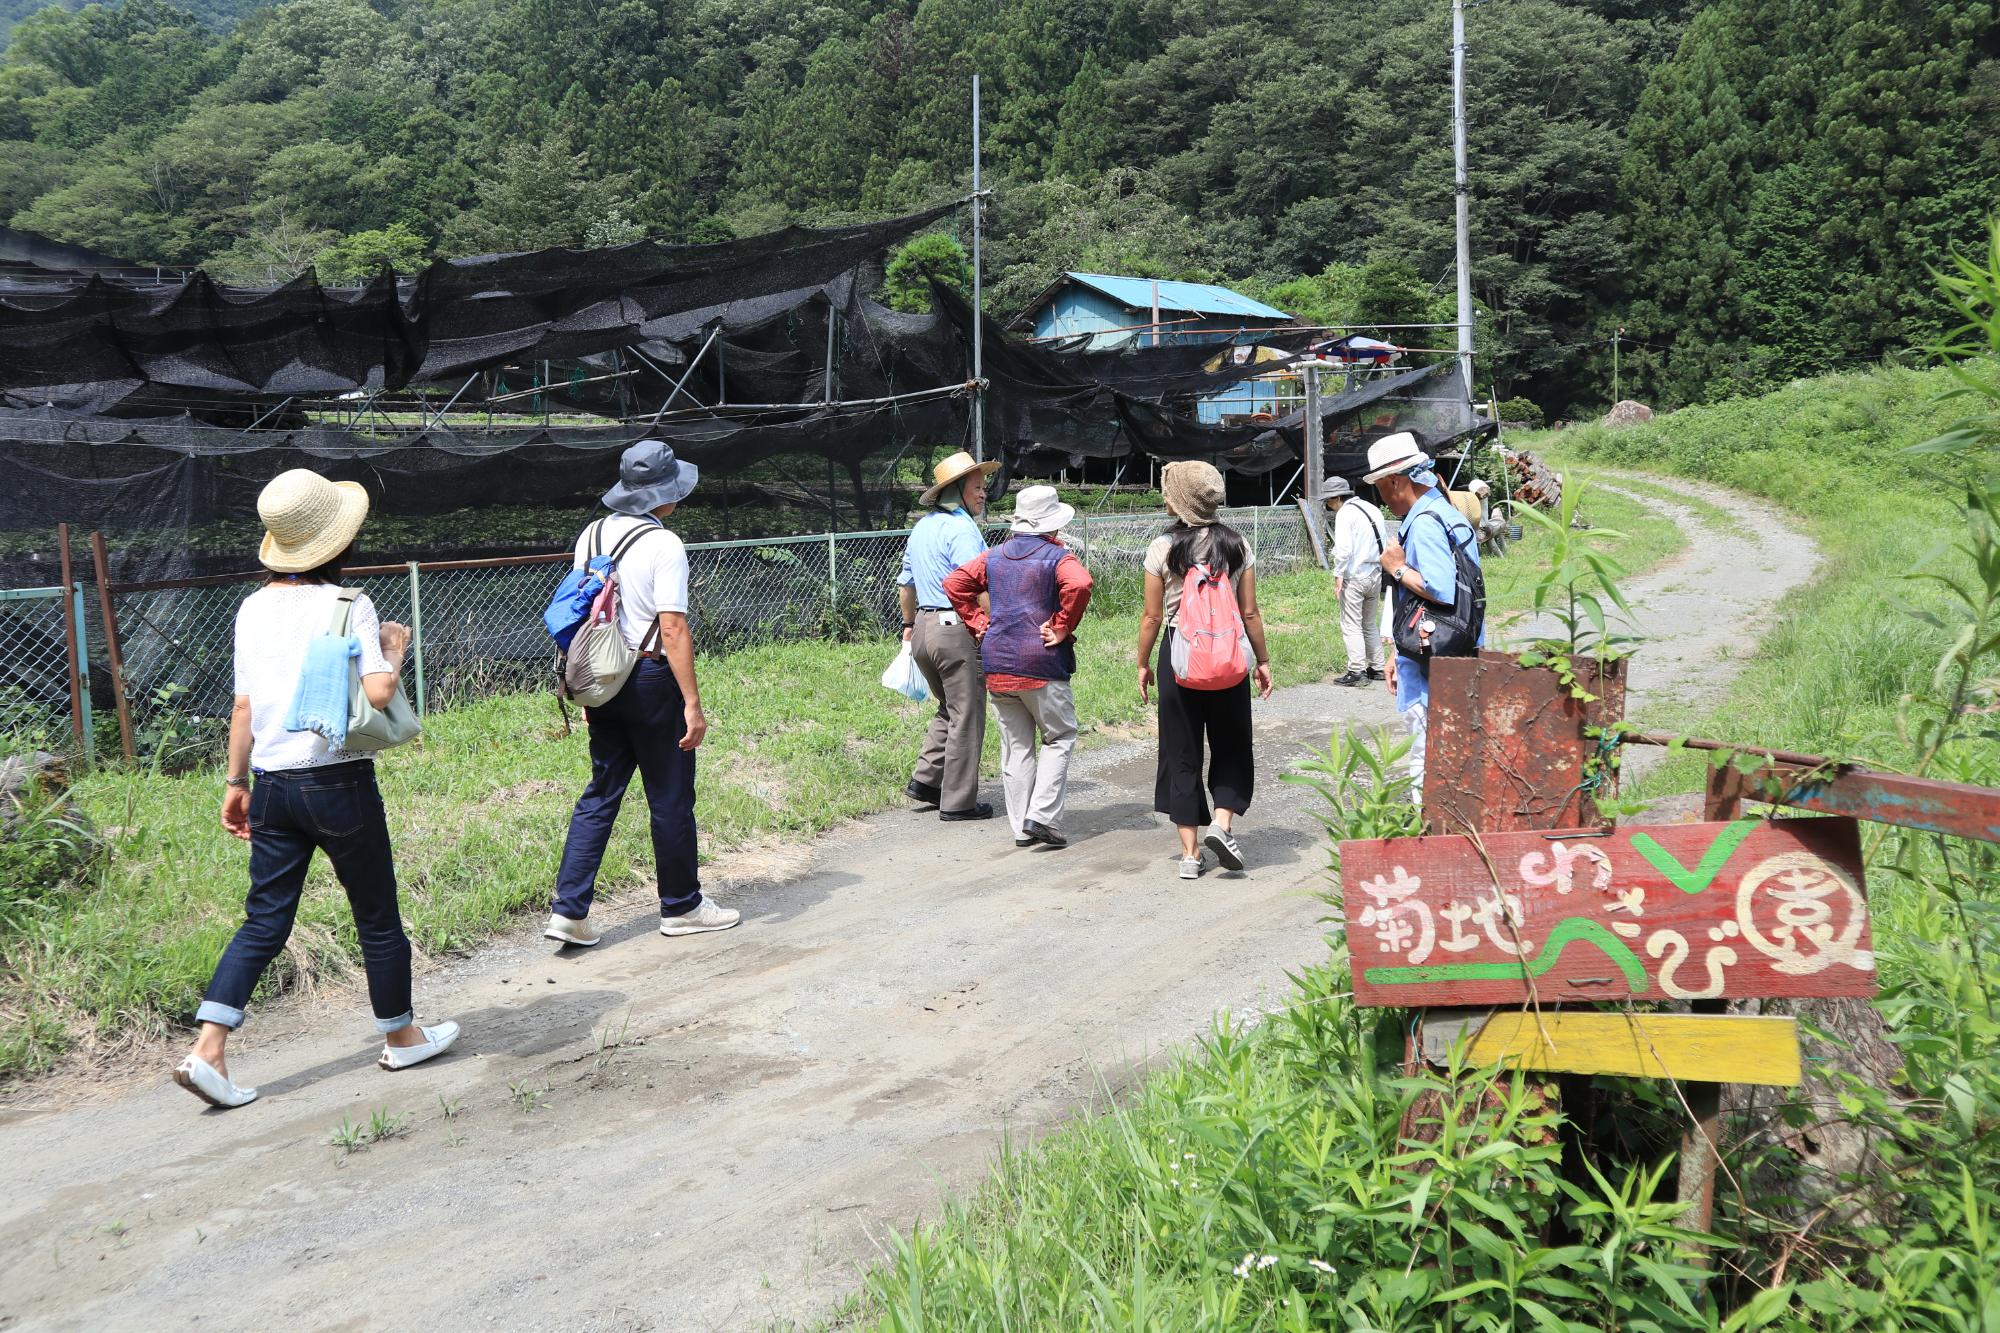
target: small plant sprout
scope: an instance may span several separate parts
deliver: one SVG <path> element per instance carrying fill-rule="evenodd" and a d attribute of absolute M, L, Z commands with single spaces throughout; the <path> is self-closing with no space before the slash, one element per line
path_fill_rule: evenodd
<path fill-rule="evenodd" d="M 519 1111 L 526 1113 L 535 1111 L 542 1107 L 549 1091 L 548 1083 L 531 1084 L 528 1080 L 524 1079 L 508 1084 L 509 1092 Z"/>
<path fill-rule="evenodd" d="M 409 1133 L 411 1117 L 408 1113 L 392 1114 L 384 1107 L 378 1109 L 372 1114 L 367 1127 L 368 1140 L 372 1143 L 384 1142 Z"/>
<path fill-rule="evenodd" d="M 627 1043 L 632 1022 L 631 1010 L 627 1009 L 620 1026 L 614 1035 L 609 1019 L 595 1034 L 594 1068 L 601 1070 L 608 1066 L 615 1058 L 616 1052 Z"/>
<path fill-rule="evenodd" d="M 364 1150 L 368 1145 L 369 1139 L 366 1126 L 354 1123 L 344 1118 L 341 1124 L 332 1131 L 328 1141 L 329 1145 L 340 1149 L 343 1157 L 352 1153 Z"/>
<path fill-rule="evenodd" d="M 1532 592 L 1532 612 L 1548 616 L 1560 626 L 1563 634 L 1530 640 L 1520 658 L 1522 666 L 1550 666 L 1573 697 L 1586 702 L 1593 698 L 1576 675 L 1575 659 L 1587 657 L 1603 664 L 1630 655 L 1638 637 L 1614 631 L 1613 611 L 1629 623 L 1632 613 L 1619 584 L 1627 571 L 1602 548 L 1625 537 L 1616 530 L 1579 528 L 1576 514 L 1588 487 L 1582 483 L 1566 488 L 1558 511 L 1552 516 L 1532 506 L 1519 506 L 1516 512 L 1548 533 L 1551 542 L 1546 565 Z"/>
<path fill-rule="evenodd" d="M 443 1094 L 439 1094 L 437 1099 L 443 1118 L 447 1121 L 454 1120 L 460 1113 L 462 1109 L 462 1101 L 446 1098 Z"/>

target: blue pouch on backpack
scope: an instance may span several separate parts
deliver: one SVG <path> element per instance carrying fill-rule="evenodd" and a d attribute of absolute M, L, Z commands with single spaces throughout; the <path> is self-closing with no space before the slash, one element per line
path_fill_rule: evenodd
<path fill-rule="evenodd" d="M 600 520 L 593 528 L 589 555 L 583 568 L 571 570 L 558 585 L 544 612 L 545 627 L 560 651 L 567 651 L 576 633 L 588 615 L 590 608 L 623 555 L 638 538 L 660 526 L 656 520 L 629 533 L 609 555 L 598 554 L 605 520 Z"/>

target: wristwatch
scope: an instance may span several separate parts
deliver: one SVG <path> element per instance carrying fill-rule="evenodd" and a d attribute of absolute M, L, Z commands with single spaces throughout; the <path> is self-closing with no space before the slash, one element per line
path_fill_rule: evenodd
<path fill-rule="evenodd" d="M 226 787 L 248 789 L 251 785 L 251 779 L 247 775 L 239 777 L 231 776 L 224 778 Z"/>

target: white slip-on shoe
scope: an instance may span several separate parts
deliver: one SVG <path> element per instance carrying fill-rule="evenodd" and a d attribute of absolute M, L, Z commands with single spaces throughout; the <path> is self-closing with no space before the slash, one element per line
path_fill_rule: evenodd
<path fill-rule="evenodd" d="M 189 1054 L 172 1073 L 174 1081 L 211 1106 L 226 1109 L 242 1106 L 256 1099 L 258 1095 L 257 1089 L 240 1087 L 231 1079 L 200 1058 Z"/>
<path fill-rule="evenodd" d="M 1228 830 L 1215 829 L 1206 836 L 1205 845 L 1210 851 L 1214 852 L 1220 864 L 1228 870 L 1240 872 L 1246 867 L 1240 846 Z"/>
<path fill-rule="evenodd" d="M 737 909 L 720 907 L 704 895 L 694 910 L 682 915 L 663 917 L 660 932 L 666 936 L 677 936 L 723 930 L 733 927 L 740 921 L 740 913 Z"/>
<path fill-rule="evenodd" d="M 400 1047 L 385 1044 L 381 1057 L 377 1061 L 379 1067 L 391 1071 L 401 1070 L 424 1062 L 444 1053 L 456 1040 L 461 1030 L 458 1022 L 446 1021 L 433 1026 L 419 1028 L 426 1041 L 412 1046 Z"/>
<path fill-rule="evenodd" d="M 1203 858 L 1198 851 L 1195 855 L 1182 857 L 1179 862 L 1179 878 L 1183 880 L 1194 880 L 1199 878 L 1202 872 Z"/>
<path fill-rule="evenodd" d="M 587 919 L 572 919 L 556 914 L 552 914 L 544 931 L 545 938 L 556 940 L 566 945 L 588 947 L 600 942 L 601 937 L 590 925 Z"/>

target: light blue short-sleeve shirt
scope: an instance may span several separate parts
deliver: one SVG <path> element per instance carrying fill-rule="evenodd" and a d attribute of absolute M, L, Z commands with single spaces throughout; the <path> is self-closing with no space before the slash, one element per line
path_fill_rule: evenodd
<path fill-rule="evenodd" d="M 931 513 L 916 524 L 907 543 L 898 586 L 914 586 L 919 608 L 949 608 L 950 604 L 942 585 L 947 575 L 987 550 L 984 537 L 977 523 L 961 508 Z"/>
<path fill-rule="evenodd" d="M 1403 518 L 1398 535 L 1409 563 L 1415 567 L 1434 599 L 1449 604 L 1456 596 L 1456 566 L 1451 543 L 1458 542 L 1477 566 L 1480 562 L 1476 535 L 1467 520 L 1449 502 L 1442 487 L 1430 489 Z M 1397 708 L 1401 711 L 1429 702 L 1427 664 L 1398 653 Z M 1423 515 L 1433 511 L 1444 523 Z M 1452 533 L 1447 540 L 1447 525 Z M 1484 643 L 1483 628 L 1479 642 Z"/>

